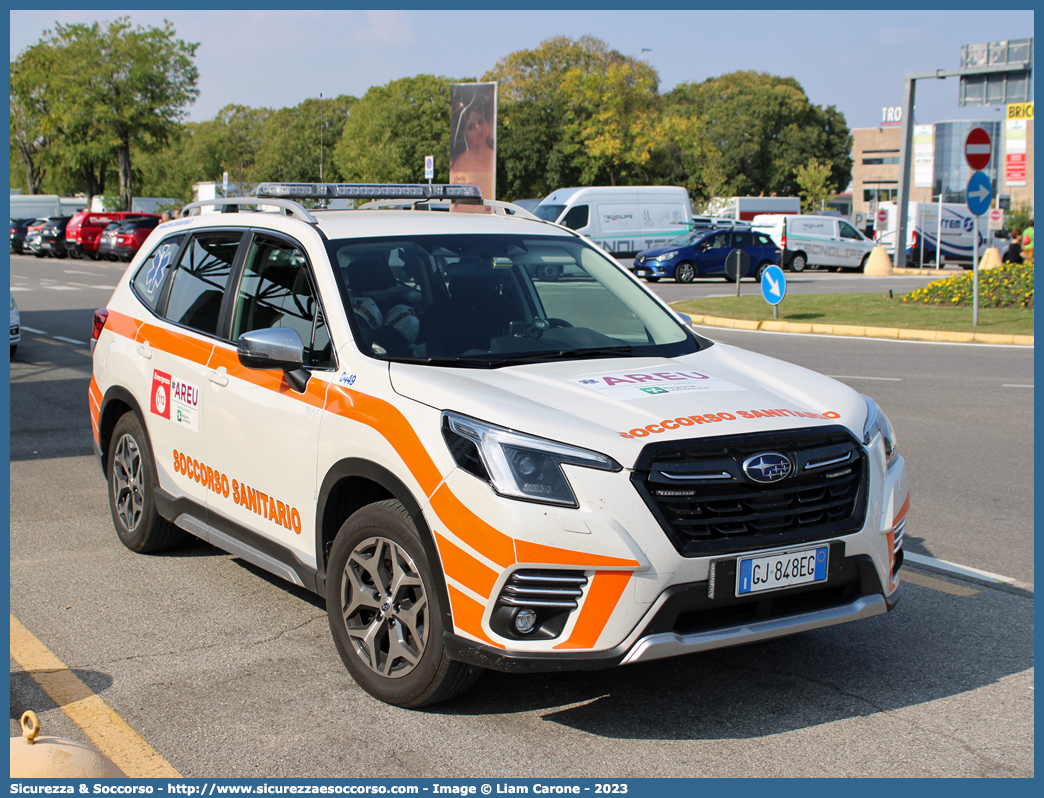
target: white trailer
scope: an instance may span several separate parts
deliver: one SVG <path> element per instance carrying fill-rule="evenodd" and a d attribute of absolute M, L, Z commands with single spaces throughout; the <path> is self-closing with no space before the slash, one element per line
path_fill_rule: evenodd
<path fill-rule="evenodd" d="M 756 215 L 773 214 L 801 214 L 801 202 L 799 197 L 732 197 L 712 200 L 712 206 L 718 209 L 714 215 L 724 216 L 743 221 L 752 221 Z"/>
<path fill-rule="evenodd" d="M 88 203 L 86 197 L 63 197 L 56 195 L 31 195 L 11 194 L 10 199 L 10 218 L 34 218 L 65 216 L 70 216 L 77 212 L 86 208 Z"/>
<path fill-rule="evenodd" d="M 941 249 L 941 262 L 954 262 L 971 269 L 975 251 L 975 220 L 967 205 L 962 203 L 940 203 L 910 202 L 908 206 L 907 237 L 905 244 L 905 261 L 907 265 L 918 266 L 922 263 L 935 263 L 937 249 Z M 894 265 L 900 265 L 900 259 L 896 257 L 895 241 L 898 217 L 896 202 L 887 201 L 879 203 L 878 212 L 886 213 L 886 221 L 878 223 L 874 238 L 892 255 Z M 980 257 L 992 243 L 992 236 L 988 228 L 987 221 L 985 217 L 979 219 L 978 250 Z"/>

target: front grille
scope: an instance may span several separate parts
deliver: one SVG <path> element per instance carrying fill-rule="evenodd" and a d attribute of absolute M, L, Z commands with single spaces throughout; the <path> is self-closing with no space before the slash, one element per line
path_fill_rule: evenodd
<path fill-rule="evenodd" d="M 817 540 L 858 531 L 865 523 L 867 474 L 865 450 L 845 428 L 833 427 L 783 431 L 648 445 L 641 455 L 631 479 L 678 551 L 685 556 L 705 556 Z M 757 483 L 744 472 L 743 463 L 766 453 L 784 454 L 792 465 L 791 474 L 776 482 Z"/>

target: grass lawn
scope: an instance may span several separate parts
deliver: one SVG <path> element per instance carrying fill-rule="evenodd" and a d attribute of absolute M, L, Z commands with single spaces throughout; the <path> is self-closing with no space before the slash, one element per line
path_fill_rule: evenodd
<path fill-rule="evenodd" d="M 947 307 L 901 303 L 899 294 L 893 299 L 884 294 L 850 293 L 846 294 L 814 294 L 788 295 L 779 306 L 779 321 L 820 324 L 834 324 L 942 331 L 1026 335 L 1034 335 L 1034 315 L 1032 309 L 980 308 L 978 326 L 972 324 L 972 307 Z M 691 315 L 705 315 L 758 321 L 773 320 L 772 308 L 759 295 L 710 298 L 679 301 L 671 304 L 676 310 Z"/>

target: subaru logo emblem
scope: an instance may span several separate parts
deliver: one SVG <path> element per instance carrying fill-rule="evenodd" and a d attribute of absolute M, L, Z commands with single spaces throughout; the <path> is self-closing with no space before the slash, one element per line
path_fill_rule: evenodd
<path fill-rule="evenodd" d="M 794 468 L 789 458 L 782 454 L 774 452 L 767 452 L 749 458 L 743 462 L 742 469 L 749 479 L 758 483 L 771 483 L 779 481 L 789 476 Z"/>

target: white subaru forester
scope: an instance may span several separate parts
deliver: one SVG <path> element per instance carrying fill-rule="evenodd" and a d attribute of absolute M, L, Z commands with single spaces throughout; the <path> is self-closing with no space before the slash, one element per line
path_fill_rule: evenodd
<path fill-rule="evenodd" d="M 169 550 L 191 534 L 326 598 L 334 644 L 356 683 L 382 701 L 413 708 L 448 699 L 469 687 L 484 668 L 508 671 L 596 669 L 761 640 L 885 613 L 897 602 L 908 484 L 891 425 L 871 399 L 812 371 L 701 338 L 607 254 L 574 233 L 504 203 L 483 202 L 475 186 L 261 184 L 255 197 L 192 203 L 184 217 L 158 226 L 135 258 L 106 307 L 95 314 L 90 412 L 118 538 L 133 552 Z M 308 210 L 302 202 L 343 198 L 393 201 L 397 209 Z"/>

